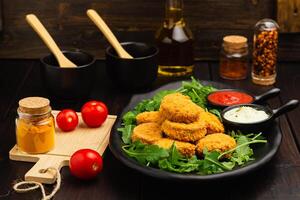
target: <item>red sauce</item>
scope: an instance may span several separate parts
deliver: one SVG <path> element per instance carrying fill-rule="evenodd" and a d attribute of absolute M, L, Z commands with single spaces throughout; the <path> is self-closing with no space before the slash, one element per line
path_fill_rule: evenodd
<path fill-rule="evenodd" d="M 252 103 L 253 101 L 253 97 L 245 93 L 237 91 L 218 91 L 213 93 L 208 96 L 208 100 L 213 104 L 225 106 L 238 105 L 236 104 Z"/>

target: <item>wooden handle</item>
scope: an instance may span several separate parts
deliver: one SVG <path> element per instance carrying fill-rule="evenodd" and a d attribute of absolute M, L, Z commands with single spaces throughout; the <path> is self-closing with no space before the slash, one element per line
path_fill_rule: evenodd
<path fill-rule="evenodd" d="M 55 171 L 47 170 L 47 168 L 52 167 L 59 170 L 64 166 L 67 166 L 69 163 L 69 157 L 56 156 L 42 155 L 41 155 L 39 160 L 38 161 L 25 175 L 25 180 L 28 181 L 36 181 L 42 183 L 49 184 L 53 184 L 56 180 L 56 173 Z"/>
<path fill-rule="evenodd" d="M 104 21 L 96 11 L 92 9 L 87 10 L 87 12 L 88 16 L 102 32 L 106 38 L 116 51 L 121 58 L 132 59 L 133 57 L 126 52 L 117 39 L 111 31 Z"/>
<path fill-rule="evenodd" d="M 76 67 L 76 65 L 68 59 L 66 58 L 57 45 L 53 39 L 43 25 L 39 20 L 34 14 L 29 14 L 27 15 L 26 16 L 26 20 L 28 23 L 40 37 L 55 56 L 61 68 L 62 67 Z"/>

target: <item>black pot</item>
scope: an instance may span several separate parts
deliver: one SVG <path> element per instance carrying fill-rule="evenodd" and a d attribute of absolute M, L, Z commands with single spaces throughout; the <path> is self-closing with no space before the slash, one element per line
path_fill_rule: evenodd
<path fill-rule="evenodd" d="M 53 54 L 48 55 L 42 58 L 41 59 L 41 74 L 46 88 L 50 96 L 55 99 L 69 100 L 76 99 L 82 99 L 88 97 L 92 89 L 95 76 L 95 60 L 93 56 L 83 51 L 78 50 L 76 51 L 63 51 L 63 54 L 74 63 L 78 66 L 74 68 L 60 68 L 56 59 Z"/>
<path fill-rule="evenodd" d="M 252 97 L 252 101 L 248 102 L 249 104 L 252 103 L 259 103 L 263 101 L 276 96 L 280 93 L 280 89 L 278 88 L 273 88 L 260 95 L 256 95 L 256 96 L 249 93 L 245 91 L 237 89 L 226 89 L 218 90 L 209 94 L 207 98 L 210 105 L 221 108 L 225 108 L 228 107 L 228 106 L 220 104 L 215 104 L 217 103 L 212 102 L 209 100 L 209 96 L 215 93 L 225 91 L 234 91 L 244 93 Z"/>
<path fill-rule="evenodd" d="M 260 105 L 254 104 L 243 104 L 231 106 L 224 109 L 221 114 L 222 121 L 227 130 L 239 130 L 245 133 L 252 133 L 263 132 L 271 126 L 275 119 L 281 115 L 294 109 L 298 106 L 299 102 L 298 100 L 291 100 L 279 108 L 273 110 L 268 107 Z M 251 107 L 257 110 L 261 110 L 266 112 L 269 116 L 267 119 L 258 122 L 250 123 L 244 123 L 234 122 L 229 120 L 224 117 L 225 113 L 232 109 L 239 107 L 242 107 L 245 106 Z"/>
<path fill-rule="evenodd" d="M 152 83 L 156 80 L 158 68 L 157 64 L 157 60 L 158 48 L 144 43 L 130 42 L 121 43 L 122 47 L 134 58 L 132 59 L 124 59 L 119 57 L 113 47 L 109 46 L 106 50 L 106 70 L 108 75 L 113 83 L 117 84 L 120 88 L 129 90 L 144 89 L 150 87 Z"/>

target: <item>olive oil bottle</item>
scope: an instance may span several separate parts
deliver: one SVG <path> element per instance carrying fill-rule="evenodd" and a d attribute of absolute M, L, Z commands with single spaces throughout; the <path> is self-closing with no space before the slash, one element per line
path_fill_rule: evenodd
<path fill-rule="evenodd" d="M 187 26 L 185 21 L 182 16 L 183 10 L 183 0 L 166 0 L 166 5 L 165 18 L 162 27 L 157 31 L 156 35 L 156 39 L 157 45 L 159 49 L 158 62 L 159 67 L 158 74 L 162 76 L 170 76 L 175 77 L 184 76 L 188 76 L 192 74 L 194 66 L 193 45 L 193 36 L 191 30 Z"/>

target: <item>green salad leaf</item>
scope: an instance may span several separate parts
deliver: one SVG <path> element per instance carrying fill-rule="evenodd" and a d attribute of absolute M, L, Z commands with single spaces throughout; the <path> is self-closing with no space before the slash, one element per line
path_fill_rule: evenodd
<path fill-rule="evenodd" d="M 203 85 L 197 80 L 193 77 L 192 76 L 192 80 L 187 82 L 188 81 L 183 81 L 182 84 L 182 86 L 176 91 L 181 93 L 190 97 L 192 101 L 201 107 L 205 109 L 207 108 L 207 95 L 214 91 L 218 90 L 217 89 L 211 86 L 205 86 Z"/>
<path fill-rule="evenodd" d="M 193 156 L 190 158 L 183 157 L 178 151 L 175 145 L 175 143 L 174 142 L 172 146 L 169 150 L 169 157 L 159 160 L 158 166 L 159 168 L 164 170 L 169 171 L 180 173 L 184 173 L 196 171 L 199 165 L 198 162 L 199 161 L 196 156 Z"/>
<path fill-rule="evenodd" d="M 242 165 L 248 162 L 249 161 L 254 160 L 253 155 L 253 149 L 249 146 L 250 144 L 261 143 L 267 143 L 267 139 L 266 141 L 262 136 L 262 133 L 257 134 L 253 134 L 243 135 L 239 130 L 236 134 L 233 130 L 230 134 L 236 141 L 237 142 L 237 146 L 233 149 L 223 153 L 223 155 L 230 153 L 232 153 L 231 157 L 231 161 L 237 163 L 238 165 Z"/>
<path fill-rule="evenodd" d="M 125 126 L 117 129 L 120 133 L 121 131 L 122 137 L 122 139 L 125 144 L 130 144 L 131 142 L 131 136 L 132 132 L 135 127 L 135 125 L 131 124 L 126 124 Z"/>
<path fill-rule="evenodd" d="M 178 89 L 176 91 L 181 93 L 190 97 L 192 101 L 201 107 L 221 118 L 221 110 L 216 108 L 210 108 L 210 107 L 207 102 L 207 96 L 212 92 L 216 91 L 217 89 L 211 86 L 205 86 L 202 84 L 201 84 L 199 80 L 197 80 L 193 77 L 191 77 L 191 81 L 184 81 L 182 82 L 182 86 Z"/>
<path fill-rule="evenodd" d="M 160 146 L 154 145 L 146 145 L 140 142 L 141 141 L 137 141 L 133 143 L 132 144 L 123 146 L 122 149 L 126 152 L 128 156 L 135 158 L 141 164 L 149 166 L 151 164 L 155 166 L 156 166 L 159 160 L 163 158 L 165 158 L 169 156 L 168 150 L 158 147 Z"/>
<path fill-rule="evenodd" d="M 250 146 L 250 144 L 260 143 L 264 143 L 268 142 L 261 137 L 261 133 L 255 134 L 244 135 L 240 133 L 231 132 L 230 134 L 235 138 L 237 142 L 237 146 L 233 149 L 222 153 L 215 151 L 210 152 L 205 149 L 203 153 L 203 159 L 196 156 L 193 156 L 189 158 L 182 155 L 180 153 L 177 149 L 175 143 L 167 150 L 160 147 L 156 145 L 147 145 L 143 144 L 139 141 L 126 145 L 122 147 L 129 157 L 133 157 L 140 163 L 144 165 L 156 167 L 166 171 L 169 171 L 179 173 L 186 173 L 195 172 L 202 175 L 212 174 L 219 173 L 232 170 L 236 165 L 241 166 L 251 160 L 254 160 L 253 155 L 253 150 Z M 229 154 L 228 158 L 223 155 Z"/>

